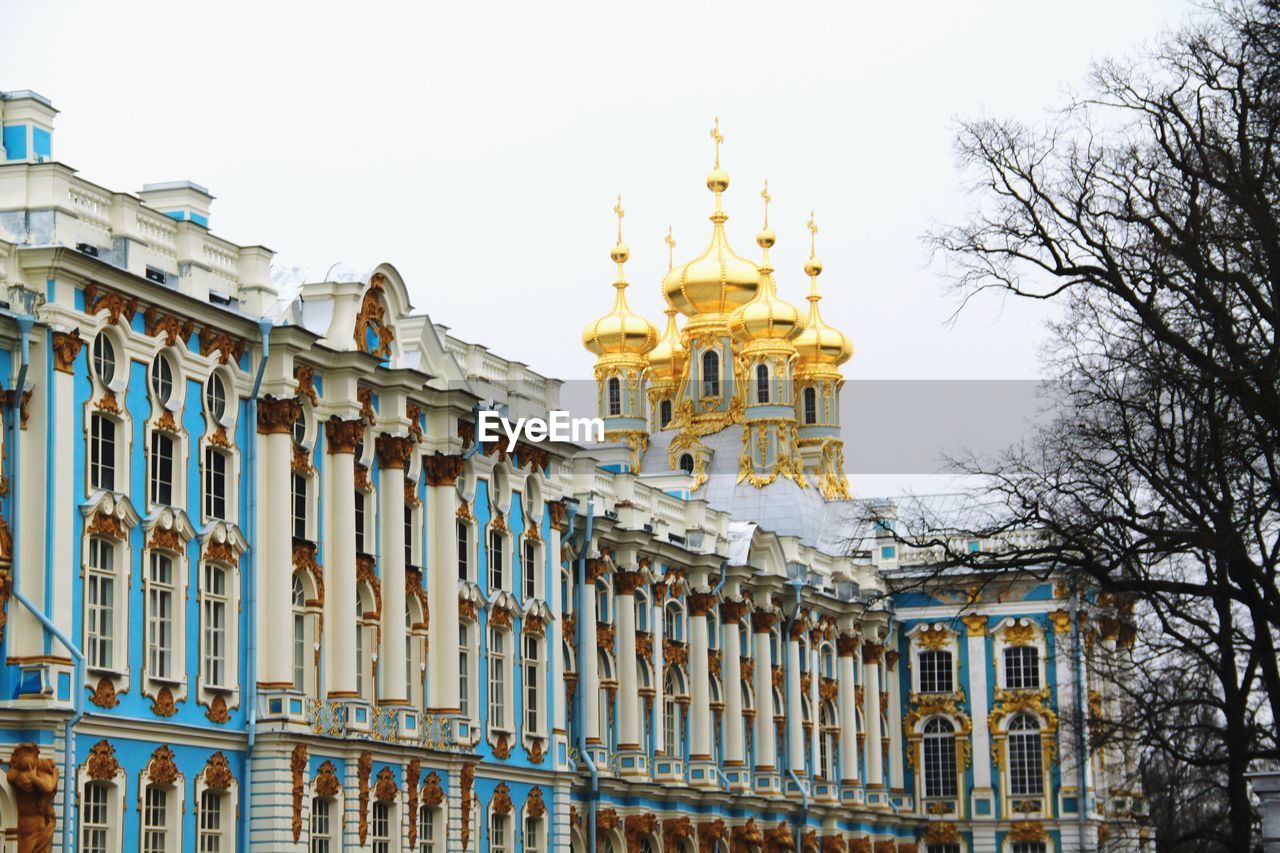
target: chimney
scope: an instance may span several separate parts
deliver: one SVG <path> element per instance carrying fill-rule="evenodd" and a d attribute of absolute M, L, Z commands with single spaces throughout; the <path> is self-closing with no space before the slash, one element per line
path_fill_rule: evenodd
<path fill-rule="evenodd" d="M 53 119 L 57 112 L 48 99 L 30 90 L 19 90 L 8 92 L 0 92 L 0 161 L 7 162 L 19 161 L 40 162 L 51 160 L 51 140 Z"/>
<path fill-rule="evenodd" d="M 146 184 L 139 195 L 144 204 L 163 213 L 171 218 L 181 221 L 192 221 L 208 229 L 211 202 L 214 198 L 205 187 L 190 181 L 176 181 Z"/>

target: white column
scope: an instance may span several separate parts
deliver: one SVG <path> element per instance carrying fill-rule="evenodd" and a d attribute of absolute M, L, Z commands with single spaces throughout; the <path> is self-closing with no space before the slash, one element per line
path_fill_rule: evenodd
<path fill-rule="evenodd" d="M 618 749 L 639 749 L 639 716 L 641 712 L 638 690 L 638 675 L 636 653 L 635 602 L 634 591 L 641 578 L 639 571 L 615 571 L 615 620 L 618 658 L 617 663 L 619 682 L 618 711 Z"/>
<path fill-rule="evenodd" d="M 378 493 L 381 499 L 379 560 L 382 592 L 380 662 L 380 679 L 377 692 L 380 704 L 406 704 L 409 698 L 405 693 L 409 661 L 405 660 L 406 636 L 406 611 L 404 501 L 404 475 L 413 447 L 413 439 L 407 436 L 393 436 L 383 433 L 377 438 L 380 478 Z"/>
<path fill-rule="evenodd" d="M 840 635 L 837 640 L 838 656 L 837 663 L 839 706 L 841 730 L 840 741 L 841 767 L 841 785 L 856 784 L 859 778 L 856 718 L 856 687 L 855 664 L 858 648 L 856 636 Z"/>
<path fill-rule="evenodd" d="M 711 749 L 711 728 L 710 687 L 708 673 L 708 629 L 706 613 L 714 601 L 709 592 L 692 592 L 689 597 L 690 615 L 689 675 L 691 700 L 690 717 L 690 761 L 706 761 L 710 759 Z"/>
<path fill-rule="evenodd" d="M 300 404 L 292 398 L 277 399 L 267 398 L 259 401 L 257 427 L 261 444 L 264 448 L 263 459 L 265 470 L 262 522 L 259 526 L 263 559 L 257 567 L 263 578 L 263 597 L 258 617 L 260 632 L 259 687 L 271 690 L 292 687 L 292 645 L 289 634 L 292 582 L 292 557 L 291 526 L 282 518 L 274 518 L 273 508 L 291 506 L 291 462 L 292 452 L 291 427 L 301 412 Z"/>
<path fill-rule="evenodd" d="M 741 683 L 741 655 L 739 627 L 746 605 L 742 602 L 725 602 L 721 607 L 721 622 L 723 626 L 722 657 L 722 676 L 724 707 L 722 728 L 723 744 L 723 760 L 726 767 L 741 766 L 745 760 L 744 725 Z"/>
<path fill-rule="evenodd" d="M 754 738 L 755 764 L 757 772 L 777 773 L 778 769 L 776 746 L 772 683 L 770 633 L 777 616 L 769 611 L 755 611 L 752 616 L 753 637 L 755 649 L 753 679 L 756 707 L 756 715 L 754 721 Z"/>
<path fill-rule="evenodd" d="M 784 688 L 787 692 L 786 699 L 789 706 L 787 710 L 786 728 L 788 744 L 789 769 L 803 779 L 805 775 L 805 765 L 806 741 L 804 737 L 800 664 L 801 660 L 798 634 L 794 633 L 786 639 L 787 663 Z"/>
<path fill-rule="evenodd" d="M 558 523 L 563 513 L 562 504 L 548 505 L 552 516 L 547 544 L 552 566 L 551 575 L 546 581 L 547 601 L 552 615 L 547 653 L 549 683 L 552 687 L 549 697 L 554 735 L 560 736 L 566 734 L 566 723 L 565 692 L 562 688 L 564 678 L 562 649 L 564 640 L 562 618 L 566 603 L 561 600 L 560 570 L 563 565 L 561 558 L 562 536 Z M 553 751 L 553 761 L 558 760 L 558 754 Z"/>
<path fill-rule="evenodd" d="M 889 754 L 889 786 L 891 790 L 902 790 L 904 784 L 903 745 L 901 699 L 899 675 L 896 669 L 898 656 L 897 652 L 889 651 L 886 655 L 886 671 L 887 683 L 885 687 L 888 697 L 888 715 L 890 749 Z"/>
<path fill-rule="evenodd" d="M 864 716 L 866 728 L 866 782 L 869 787 L 884 787 L 883 771 L 879 663 L 884 648 L 880 645 L 868 643 L 863 648 L 864 678 Z"/>
<path fill-rule="evenodd" d="M 423 458 L 423 477 L 428 489 L 426 512 L 429 519 L 429 548 L 430 552 L 428 594 L 430 612 L 428 644 L 428 710 L 436 715 L 457 715 L 460 711 L 458 663 L 459 659 L 458 561 L 456 529 L 459 500 L 455 484 L 464 467 L 461 457 L 436 454 Z"/>
<path fill-rule="evenodd" d="M 652 609 L 649 622 L 652 627 L 653 643 L 654 700 L 651 710 L 651 725 L 653 748 L 652 753 L 660 752 L 665 741 L 665 717 L 663 711 L 664 705 L 665 683 L 663 675 L 665 669 L 664 646 L 664 633 L 665 627 L 664 614 L 666 586 L 656 582 L 652 587 Z"/>
<path fill-rule="evenodd" d="M 330 533 L 330 547 L 326 555 L 327 567 L 332 577 L 332 584 L 325 597 L 333 603 L 328 609 L 329 617 L 326 622 L 326 635 L 330 665 L 329 697 L 334 698 L 356 698 L 356 603 L 357 597 L 354 502 L 354 451 L 365 426 L 360 420 L 343 420 L 333 417 L 326 424 L 326 441 L 329 454 L 330 482 L 328 529 Z"/>
<path fill-rule="evenodd" d="M 970 699 L 972 714 L 973 763 L 974 795 L 989 792 L 992 786 L 991 761 L 991 742 L 988 724 L 988 692 L 985 644 L 985 616 L 976 621 L 965 620 L 969 625 L 966 641 L 967 645 L 969 682 L 968 695 Z M 1067 707 L 1062 697 L 1059 693 L 1059 707 Z"/>

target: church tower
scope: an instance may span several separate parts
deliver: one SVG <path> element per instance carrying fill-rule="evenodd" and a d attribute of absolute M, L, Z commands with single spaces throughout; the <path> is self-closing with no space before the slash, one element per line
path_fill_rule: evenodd
<path fill-rule="evenodd" d="M 823 497 L 829 500 L 849 498 L 849 490 L 844 468 L 844 454 L 839 421 L 839 396 L 844 380 L 838 367 L 851 357 L 853 349 L 847 335 L 824 322 L 819 307 L 820 298 L 817 281 L 824 267 L 816 255 L 816 234 L 818 230 L 812 212 L 808 224 L 811 236 L 811 253 L 803 268 L 810 279 L 810 291 L 807 297 L 810 307 L 804 330 L 794 341 L 797 350 L 795 412 L 799 427 L 799 443 L 806 467 L 812 474 Z"/>
<path fill-rule="evenodd" d="M 805 481 L 798 445 L 793 375 L 797 352 L 794 341 L 805 328 L 804 318 L 799 309 L 779 297 L 769 253 L 777 238 L 767 221 L 770 198 L 767 181 L 761 193 L 764 203 L 764 223 L 755 240 L 762 251 L 760 288 L 753 300 L 730 314 L 729 326 L 744 384 L 745 407 L 738 480 L 759 487 L 767 485 L 780 476 L 788 477 L 803 486 Z"/>
<path fill-rule="evenodd" d="M 618 220 L 617 240 L 609 255 L 618 267 L 614 286 L 616 293 L 613 308 L 609 313 L 585 326 L 582 337 L 583 345 L 597 357 L 594 372 L 598 388 L 598 413 L 604 422 L 606 441 L 627 443 L 632 453 L 632 470 L 639 470 L 641 457 L 648 446 L 648 428 L 645 407 L 645 384 L 648 368 L 647 355 L 658 341 L 656 328 L 647 319 L 630 311 L 625 294 L 627 286 L 624 267 L 630 253 L 622 238 L 622 220 L 625 214 L 619 197 L 614 210 Z"/>
<path fill-rule="evenodd" d="M 678 310 L 668 302 L 665 312 L 667 320 L 665 329 L 654 348 L 648 353 L 649 377 L 648 401 L 650 406 L 651 432 L 658 432 L 673 428 L 675 419 L 676 392 L 685 366 L 686 351 L 676 320 Z M 668 273 L 673 267 L 673 253 L 675 241 L 670 228 L 664 242 L 668 245 L 669 260 Z"/>

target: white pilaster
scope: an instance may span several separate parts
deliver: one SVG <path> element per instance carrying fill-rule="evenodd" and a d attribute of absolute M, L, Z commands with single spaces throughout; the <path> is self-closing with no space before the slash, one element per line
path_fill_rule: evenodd
<path fill-rule="evenodd" d="M 380 477 L 379 495 L 381 500 L 379 561 L 382 591 L 380 663 L 380 678 L 377 691 L 379 702 L 385 704 L 407 703 L 406 688 L 408 662 L 405 658 L 406 638 L 406 608 L 404 512 L 404 474 L 412 448 L 411 439 L 383 434 L 379 436 L 377 443 Z"/>

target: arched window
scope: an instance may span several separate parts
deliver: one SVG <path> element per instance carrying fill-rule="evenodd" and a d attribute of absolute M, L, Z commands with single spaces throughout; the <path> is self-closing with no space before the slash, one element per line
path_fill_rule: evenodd
<path fill-rule="evenodd" d="M 679 463 L 680 470 L 687 474 L 693 474 L 695 466 L 693 457 L 691 454 L 685 453 L 680 456 Z"/>
<path fill-rule="evenodd" d="M 116 362 L 116 355 L 114 346 L 107 335 L 103 333 L 95 337 L 92 349 L 93 370 L 103 386 L 110 386 L 115 376 Z"/>
<path fill-rule="evenodd" d="M 672 419 L 672 403 L 668 398 L 661 401 L 659 408 L 659 427 L 665 429 L 670 423 Z"/>
<path fill-rule="evenodd" d="M 756 387 L 756 401 L 761 404 L 768 403 L 770 399 L 769 376 L 769 371 L 767 366 L 763 364 L 757 364 L 755 375 Z"/>
<path fill-rule="evenodd" d="M 718 397 L 720 393 L 720 361 L 719 354 L 713 350 L 707 350 L 702 357 L 702 397 Z"/>
<path fill-rule="evenodd" d="M 149 465 L 150 502 L 154 505 L 165 506 L 172 506 L 175 486 L 175 474 L 176 454 L 174 437 L 170 434 L 156 431 L 151 434 Z"/>
<path fill-rule="evenodd" d="M 610 597 L 610 587 L 608 581 L 603 577 L 597 579 L 595 583 L 596 599 L 596 617 L 598 622 L 611 622 Z"/>
<path fill-rule="evenodd" d="M 459 579 L 465 582 L 470 580 L 470 524 L 464 519 L 459 518 L 455 524 L 455 531 Z"/>
<path fill-rule="evenodd" d="M 838 779 L 836 764 L 837 760 L 838 738 L 837 717 L 835 709 L 830 701 L 824 701 L 821 706 L 820 713 L 820 763 L 819 772 L 824 780 L 835 783 Z"/>
<path fill-rule="evenodd" d="M 116 422 L 105 415 L 95 413 L 90 416 L 90 449 L 89 480 L 91 488 L 114 492 L 116 485 L 117 446 L 116 437 Z"/>
<path fill-rule="evenodd" d="M 470 632 L 467 624 L 463 623 L 459 625 L 459 689 L 460 715 L 466 719 L 471 719 L 471 653 Z"/>
<path fill-rule="evenodd" d="M 680 700 L 686 697 L 686 683 L 680 668 L 673 666 L 668 671 L 665 679 L 663 700 L 664 747 L 664 754 L 672 758 L 682 758 L 684 753 L 684 725 L 683 710 Z"/>
<path fill-rule="evenodd" d="M 1044 792 L 1042 741 L 1039 723 L 1033 716 L 1024 713 L 1011 718 L 1008 729 L 1008 768 L 1010 783 L 1010 793 L 1014 796 L 1041 796 Z"/>
<path fill-rule="evenodd" d="M 953 679 L 952 656 L 951 652 L 942 650 L 922 651 L 919 656 L 919 669 L 920 693 L 950 693 L 953 689 Z"/>
<path fill-rule="evenodd" d="M 617 416 L 621 414 L 621 393 L 620 382 L 618 378 L 614 377 L 607 380 L 607 394 L 608 414 L 611 416 Z"/>
<path fill-rule="evenodd" d="M 924 728 L 922 746 L 923 754 L 924 798 L 953 798 L 957 796 L 957 769 L 954 738 L 954 727 L 950 721 L 941 717 L 934 717 L 927 722 Z"/>
<path fill-rule="evenodd" d="M 150 374 L 150 383 L 153 394 L 158 402 L 162 405 L 168 405 L 173 395 L 174 378 L 172 364 L 166 354 L 162 352 L 156 355 L 152 362 Z"/>
<path fill-rule="evenodd" d="M 1038 689 L 1040 685 L 1038 648 L 1034 646 L 1016 646 L 1004 648 L 1004 661 L 1005 685 L 1007 689 Z"/>
<path fill-rule="evenodd" d="M 803 420 L 805 424 L 812 424 L 816 423 L 817 417 L 817 411 L 816 390 L 812 387 L 806 387 L 803 392 Z"/>
<path fill-rule="evenodd" d="M 366 691 L 371 692 L 371 679 L 366 671 L 369 664 L 366 660 L 366 653 L 371 644 L 367 642 L 366 634 L 367 628 L 364 621 L 365 608 L 358 593 L 357 595 L 355 618 L 356 622 L 355 638 L 356 688 L 357 694 L 362 698 L 366 698 Z"/>
<path fill-rule="evenodd" d="M 720 647 L 720 622 L 719 617 L 714 607 L 706 615 L 708 639 L 707 643 L 710 651 L 717 651 Z"/>
<path fill-rule="evenodd" d="M 676 642 L 681 642 L 685 641 L 683 611 L 678 602 L 668 602 L 664 610 L 664 638 Z"/>
<path fill-rule="evenodd" d="M 635 620 L 635 629 L 639 632 L 648 632 L 650 629 L 650 606 L 647 593 L 642 589 L 637 589 L 634 598 Z"/>

